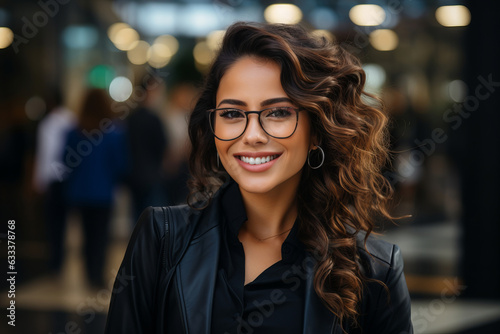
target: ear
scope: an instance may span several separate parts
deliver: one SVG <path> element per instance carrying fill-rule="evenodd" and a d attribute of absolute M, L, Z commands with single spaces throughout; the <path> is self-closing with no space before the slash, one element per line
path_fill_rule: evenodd
<path fill-rule="evenodd" d="M 320 139 L 319 141 L 318 136 L 314 133 L 312 133 L 311 136 L 309 148 L 309 150 L 316 150 L 318 145 L 320 144 Z"/>

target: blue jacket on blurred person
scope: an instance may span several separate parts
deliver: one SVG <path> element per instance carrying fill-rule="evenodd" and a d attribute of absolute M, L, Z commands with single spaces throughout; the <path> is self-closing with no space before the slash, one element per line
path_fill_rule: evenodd
<path fill-rule="evenodd" d="M 70 168 L 67 187 L 67 194 L 70 204 L 75 205 L 111 205 L 113 200 L 113 193 L 116 185 L 124 175 L 127 169 L 127 151 L 125 131 L 116 123 L 111 123 L 113 130 L 106 133 L 101 132 L 98 137 L 96 132 L 95 139 L 99 139 L 92 141 L 79 129 L 74 129 L 69 132 L 67 136 L 65 155 L 64 159 L 66 166 Z"/>

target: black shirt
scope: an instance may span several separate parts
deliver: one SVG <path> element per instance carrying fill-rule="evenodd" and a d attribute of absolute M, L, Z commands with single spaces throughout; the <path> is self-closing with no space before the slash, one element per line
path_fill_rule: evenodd
<path fill-rule="evenodd" d="M 237 184 L 233 180 L 222 197 L 222 207 L 224 214 L 221 231 L 221 249 L 214 297 L 211 333 L 218 334 L 275 333 L 302 333 L 304 310 L 304 284 L 300 284 L 303 277 L 298 269 L 305 258 L 305 252 L 303 244 L 298 240 L 298 219 L 281 247 L 282 259 L 265 270 L 253 281 L 244 286 L 245 268 L 245 256 L 243 246 L 237 237 L 241 227 L 247 219 L 242 197 Z"/>

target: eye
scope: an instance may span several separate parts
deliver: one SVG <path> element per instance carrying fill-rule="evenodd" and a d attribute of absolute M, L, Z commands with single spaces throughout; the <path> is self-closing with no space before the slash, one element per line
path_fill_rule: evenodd
<path fill-rule="evenodd" d="M 222 110 L 218 110 L 219 117 L 221 117 L 227 119 L 245 118 L 245 116 L 244 112 L 238 109 L 220 109 Z"/>
<path fill-rule="evenodd" d="M 283 118 L 291 117 L 293 109 L 289 107 L 278 107 L 274 108 L 270 108 L 266 114 L 266 117 Z"/>

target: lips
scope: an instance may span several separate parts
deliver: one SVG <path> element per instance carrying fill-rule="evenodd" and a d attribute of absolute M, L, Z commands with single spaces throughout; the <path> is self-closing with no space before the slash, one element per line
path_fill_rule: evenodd
<path fill-rule="evenodd" d="M 234 155 L 240 166 L 249 171 L 254 172 L 262 172 L 267 170 L 278 160 L 282 153 L 270 152 L 242 152 Z"/>

